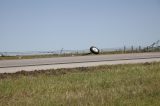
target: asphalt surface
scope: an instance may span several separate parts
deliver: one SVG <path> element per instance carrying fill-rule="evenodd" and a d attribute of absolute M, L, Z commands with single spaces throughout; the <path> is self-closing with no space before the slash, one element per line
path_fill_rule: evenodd
<path fill-rule="evenodd" d="M 61 68 L 66 68 L 81 67 L 94 66 L 106 64 L 119 64 L 136 63 L 151 62 L 156 61 L 160 61 L 160 52 L 154 52 L 150 53 L 142 53 L 124 54 L 104 55 L 99 55 L 83 56 L 67 57 L 49 58 L 31 59 L 13 60 L 0 60 L 0 73 L 12 73 L 23 70 L 28 71 L 38 70 L 42 69 Z"/>

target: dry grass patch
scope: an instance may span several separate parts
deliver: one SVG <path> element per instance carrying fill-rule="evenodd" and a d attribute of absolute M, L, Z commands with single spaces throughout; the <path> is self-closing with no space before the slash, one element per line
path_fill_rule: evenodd
<path fill-rule="evenodd" d="M 43 105 L 51 106 L 55 105 L 62 106 L 60 105 L 73 106 L 78 105 L 82 106 L 89 105 L 94 106 L 105 105 L 103 106 L 110 105 L 126 105 L 126 106 L 130 105 L 134 106 L 137 105 L 142 106 L 151 105 L 155 106 L 160 105 L 160 62 L 156 63 L 151 63 L 139 64 L 125 65 L 101 66 L 95 67 L 67 69 L 49 70 L 43 70 L 31 72 L 24 72 L 24 71 L 13 74 L 0 74 L 0 105 L 3 106 L 7 105 L 10 106 L 17 106 L 30 105 L 39 106 Z"/>

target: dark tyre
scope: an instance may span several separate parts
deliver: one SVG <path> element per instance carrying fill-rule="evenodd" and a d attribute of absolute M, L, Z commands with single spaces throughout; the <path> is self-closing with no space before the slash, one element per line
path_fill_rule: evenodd
<path fill-rule="evenodd" d="M 91 53 L 95 54 L 99 54 L 100 50 L 97 48 L 93 46 L 91 47 L 90 48 Z"/>

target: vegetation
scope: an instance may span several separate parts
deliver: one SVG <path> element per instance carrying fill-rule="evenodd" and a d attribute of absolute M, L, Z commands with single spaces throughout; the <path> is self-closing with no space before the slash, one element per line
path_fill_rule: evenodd
<path fill-rule="evenodd" d="M 119 105 L 134 106 L 159 106 L 160 104 L 160 62 L 156 63 L 152 63 L 125 65 L 117 65 L 109 66 L 107 65 L 95 67 L 67 69 L 49 70 L 43 70 L 31 72 L 24 72 L 24 71 L 13 74 L 0 74 L 0 106 L 21 106 L 25 105 L 25 106 L 29 105 L 34 106 L 64 106 L 62 105 L 71 106 L 85 106 L 89 105 L 94 106 L 104 106 L 108 105 L 115 106 L 113 105 L 121 106 Z"/>
<path fill-rule="evenodd" d="M 17 56 L 6 56 L 4 55 L 0 56 L 0 60 L 6 60 L 21 59 L 27 59 L 42 58 L 47 58 L 62 57 L 77 56 L 94 55 L 90 53 L 80 53 L 76 52 L 78 53 L 68 53 L 64 54 L 66 53 L 62 54 L 51 54 L 37 55 L 31 55 Z M 107 54 L 105 55 L 110 54 L 122 54 L 133 53 L 137 53 L 152 52 L 160 52 L 160 50 L 158 47 L 157 49 L 149 50 L 144 49 L 142 50 L 134 49 L 136 50 L 124 50 L 126 49 L 122 50 L 110 51 L 100 51 L 102 52 L 98 55 L 102 55 L 100 54 L 104 55 Z"/>
<path fill-rule="evenodd" d="M 51 54 L 37 55 L 31 55 L 17 56 L 3 56 L 5 55 L 1 56 L 0 55 L 0 60 L 6 60 L 19 59 L 28 59 L 41 58 L 50 58 L 59 57 L 63 57 L 76 56 L 80 56 L 89 55 L 93 55 L 89 53 L 77 53 L 71 54 L 73 53 L 68 53 L 66 54 Z"/>
<path fill-rule="evenodd" d="M 48 58 L 59 57 L 63 57 L 72 56 L 72 54 L 46 54 L 42 55 L 31 55 L 17 56 L 0 56 L 0 60 L 6 60 L 19 59 L 28 59 L 41 58 Z M 79 53 L 79 55 L 80 55 L 80 54 Z"/>

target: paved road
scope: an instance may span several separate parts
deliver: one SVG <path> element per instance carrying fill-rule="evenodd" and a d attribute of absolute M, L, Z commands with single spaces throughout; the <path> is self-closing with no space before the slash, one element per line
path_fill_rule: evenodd
<path fill-rule="evenodd" d="M 60 68 L 65 68 L 82 67 L 93 66 L 105 64 L 118 64 L 131 63 L 148 62 L 156 61 L 160 61 L 160 52 L 156 52 L 154 53 L 141 53 L 127 54 L 123 54 L 105 55 L 99 55 L 85 56 L 67 57 L 50 58 L 32 59 L 14 60 L 1 60 L 0 63 L 0 73 L 11 73 L 23 70 L 30 71 L 42 69 Z"/>

